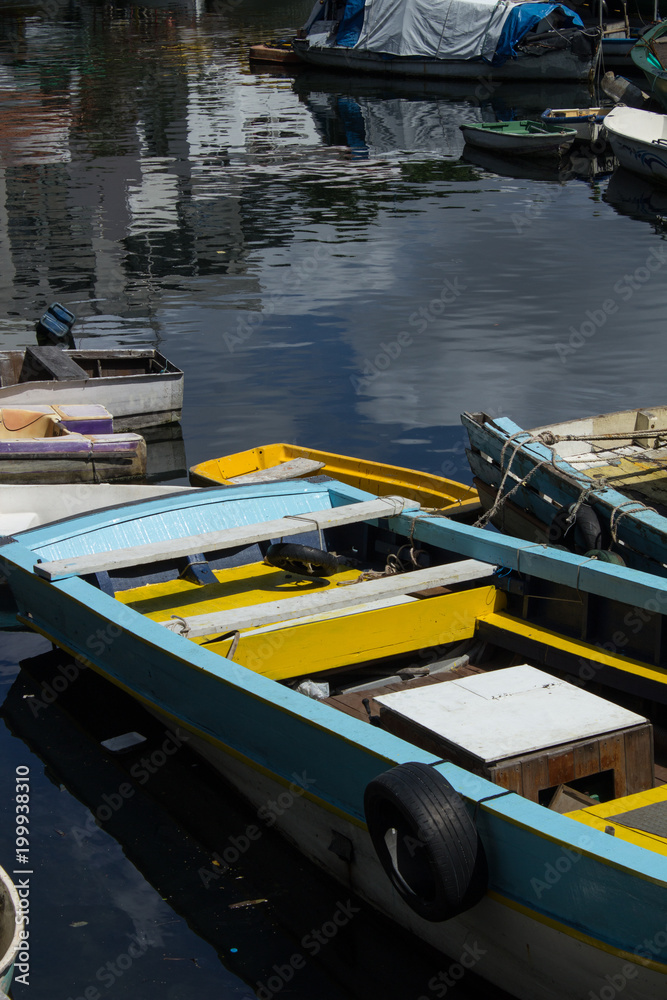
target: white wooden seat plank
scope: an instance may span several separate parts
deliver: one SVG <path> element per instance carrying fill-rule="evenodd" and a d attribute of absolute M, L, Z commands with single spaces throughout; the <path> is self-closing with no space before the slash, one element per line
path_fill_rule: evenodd
<path fill-rule="evenodd" d="M 270 467 L 230 478 L 228 481 L 236 485 L 255 484 L 294 479 L 313 473 L 324 467 L 325 463 L 305 458 L 296 458 Z"/>
<path fill-rule="evenodd" d="M 378 600 L 394 595 L 417 593 L 421 590 L 484 578 L 492 573 L 491 564 L 472 559 L 414 571 L 355 584 L 329 588 L 322 592 L 179 619 L 176 618 L 160 623 L 191 638 L 230 631 L 263 626 Z"/>
<path fill-rule="evenodd" d="M 407 509 L 417 511 L 420 506 L 417 502 L 398 496 L 390 496 L 317 511 L 306 511 L 279 519 L 178 538 L 171 538 L 157 542 L 98 553 L 36 563 L 34 569 L 36 574 L 49 580 L 75 575 L 83 575 L 147 564 L 169 558 L 181 558 L 190 554 L 211 551 L 324 529 L 381 517 L 395 516 Z"/>

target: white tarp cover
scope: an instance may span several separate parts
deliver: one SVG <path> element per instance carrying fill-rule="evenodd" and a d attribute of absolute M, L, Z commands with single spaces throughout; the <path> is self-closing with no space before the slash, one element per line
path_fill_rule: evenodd
<path fill-rule="evenodd" d="M 504 24 L 514 5 L 513 0 L 365 0 L 363 28 L 354 48 L 400 56 L 436 57 L 450 59 L 492 58 Z"/>

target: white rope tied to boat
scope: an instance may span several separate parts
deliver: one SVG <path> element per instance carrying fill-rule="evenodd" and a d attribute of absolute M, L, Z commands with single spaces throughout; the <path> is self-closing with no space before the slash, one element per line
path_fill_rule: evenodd
<path fill-rule="evenodd" d="M 177 634 L 187 637 L 190 631 L 190 629 L 186 621 L 183 617 L 176 615 L 171 615 L 170 620 L 162 623 L 167 629 Z"/>

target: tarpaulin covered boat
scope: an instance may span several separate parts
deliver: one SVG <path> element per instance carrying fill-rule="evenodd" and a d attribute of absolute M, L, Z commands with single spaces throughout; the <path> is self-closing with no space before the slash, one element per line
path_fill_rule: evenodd
<path fill-rule="evenodd" d="M 599 44 L 599 29 L 585 29 L 578 15 L 562 4 L 500 0 L 374 0 L 370 4 L 360 0 L 318 0 L 313 12 L 293 43 L 296 54 L 309 63 L 354 72 L 462 78 L 480 78 L 486 68 L 492 70 L 494 79 L 588 79 Z"/>

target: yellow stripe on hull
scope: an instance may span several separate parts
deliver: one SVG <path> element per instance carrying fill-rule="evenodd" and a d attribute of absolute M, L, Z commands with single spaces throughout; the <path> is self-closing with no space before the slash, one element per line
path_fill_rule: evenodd
<path fill-rule="evenodd" d="M 242 631 L 233 657 L 234 661 L 272 679 L 283 680 L 361 663 L 369 660 L 417 651 L 431 646 L 443 646 L 473 637 L 477 618 L 505 607 L 505 596 L 492 585 L 455 593 L 437 595 L 426 598 L 401 598 L 377 607 L 357 605 L 351 614 L 343 608 L 285 624 Z M 331 577 L 317 581 L 291 575 L 261 562 L 214 572 L 219 583 L 202 586 L 180 579 L 152 584 L 117 593 L 118 600 L 157 622 L 166 622 L 174 618 L 225 611 L 329 589 L 356 580 L 359 570 L 343 569 Z M 194 641 L 223 656 L 229 654 L 232 638 L 216 641 L 212 637 L 201 637 Z"/>

